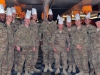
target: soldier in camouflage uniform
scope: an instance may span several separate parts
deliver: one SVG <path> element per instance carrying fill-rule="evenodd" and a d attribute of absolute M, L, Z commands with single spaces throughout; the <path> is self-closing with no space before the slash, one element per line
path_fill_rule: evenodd
<path fill-rule="evenodd" d="M 39 36 L 39 26 L 41 25 L 36 22 L 37 18 L 37 10 L 34 8 L 32 8 L 32 19 L 30 25 L 32 29 L 33 27 L 34 33 L 35 38 L 33 38 L 37 40 L 35 40 L 35 44 L 36 46 L 35 47 L 36 51 L 34 52 L 32 56 L 31 67 L 31 71 L 33 71 L 32 74 L 34 71 L 39 72 L 41 70 L 36 69 L 35 66 L 38 58 L 38 54 L 39 44 L 40 37 Z"/>
<path fill-rule="evenodd" d="M 11 23 L 12 21 L 12 15 L 11 8 L 7 8 L 6 16 L 6 20 L 5 24 L 7 29 L 7 36 L 8 40 L 7 53 L 7 62 L 8 60 L 7 65 L 7 75 L 11 75 L 12 67 L 13 67 L 14 55 L 14 35 Z"/>
<path fill-rule="evenodd" d="M 65 33 L 67 32 L 63 30 L 63 20 L 61 17 L 58 22 L 58 30 L 55 31 L 52 37 L 52 41 L 51 39 L 53 50 L 54 48 L 54 55 L 55 61 L 55 65 L 57 69 L 55 73 L 56 74 L 60 73 L 60 60 L 62 59 L 63 69 L 63 71 L 64 75 L 67 75 L 66 69 L 67 67 L 67 49 L 69 48 L 68 41 L 69 43 L 68 39 L 69 41 L 69 37 L 67 33 Z M 66 44 L 67 41 L 67 46 Z M 61 59 L 60 58 L 61 55 Z"/>
<path fill-rule="evenodd" d="M 7 39 L 7 30 L 4 26 L 6 25 L 2 22 L 0 22 L 0 75 L 6 75 L 7 73 L 7 47 L 8 43 L 6 42 L 8 42 Z M 4 8 L 2 4 L 0 4 L 0 21 L 2 19 L 1 16 L 3 14 L 5 14 L 5 12 Z M 3 7 L 3 8 L 2 9 L 2 7 Z"/>
<path fill-rule="evenodd" d="M 43 61 L 45 66 L 44 71 L 45 72 L 47 72 L 48 68 L 51 72 L 53 71 L 52 67 L 51 67 L 54 60 L 53 59 L 53 50 L 50 45 L 50 41 L 53 33 L 57 28 L 56 22 L 54 22 L 52 21 L 53 17 L 53 14 L 51 8 L 49 11 L 48 21 L 46 20 L 43 21 L 39 31 L 39 33 L 43 34 L 43 39 L 42 37 L 43 44 L 42 48 L 43 54 Z"/>
<path fill-rule="evenodd" d="M 89 36 L 87 34 L 86 27 L 81 25 L 80 16 L 79 14 L 76 14 L 75 19 L 76 28 L 75 26 L 73 30 L 74 32 L 74 33 L 72 37 L 72 43 L 74 47 L 73 50 L 74 48 L 74 52 L 73 52 L 76 65 L 78 68 L 80 72 L 77 74 L 75 75 L 89 75 L 88 61 L 87 46 L 88 48 L 88 40 L 87 36 Z"/>
<path fill-rule="evenodd" d="M 72 39 L 71 41 L 72 37 L 73 33 L 74 34 L 72 25 L 71 18 L 72 17 L 68 16 L 67 15 L 66 24 L 68 26 L 63 29 L 68 33 L 70 41 L 69 44 L 70 42 L 70 51 L 66 52 L 69 54 L 67 54 L 68 56 L 68 64 L 69 62 L 68 66 L 69 64 L 68 72 L 69 72 L 73 71 L 75 74 L 76 70 L 76 67 L 74 58 L 73 53 L 73 51 L 72 46 L 73 48 L 72 43 Z"/>
<path fill-rule="evenodd" d="M 88 49 L 88 55 L 90 67 L 90 75 L 93 75 L 94 73 L 93 65 L 92 61 L 92 57 L 91 50 L 93 50 L 93 46 L 94 46 L 92 42 L 92 35 L 93 37 L 92 33 L 94 33 L 96 28 L 96 27 L 90 24 L 91 20 L 90 19 L 91 16 L 90 13 L 88 13 L 85 18 L 86 27 L 89 40 L 88 38 L 88 46 L 89 44 L 87 51 Z"/>
<path fill-rule="evenodd" d="M 6 18 L 5 14 L 6 13 L 1 10 L 0 17 L 0 22 L 5 23 Z M 4 8 L 2 4 L 1 3 L 0 6 L 3 10 Z"/>
<path fill-rule="evenodd" d="M 94 49 L 92 51 L 92 61 L 95 72 L 96 75 L 100 75 L 100 18 L 97 18 L 95 22 L 97 27 L 98 28 L 96 28 L 94 33 L 92 33 L 92 41 Z"/>
<path fill-rule="evenodd" d="M 7 47 L 8 43 L 7 36 L 7 30 L 4 26 L 6 25 L 0 22 L 0 75 L 7 75 L 7 61 L 8 63 L 7 58 Z"/>
<path fill-rule="evenodd" d="M 33 53 L 34 52 L 35 54 L 36 50 L 36 46 L 37 46 L 35 41 L 38 40 L 36 38 L 36 34 L 31 26 L 29 26 L 30 24 L 31 11 L 27 10 L 27 11 L 24 22 L 25 22 L 24 25 L 19 26 L 19 29 L 17 30 L 15 35 L 16 37 L 15 41 L 16 45 L 18 51 L 20 51 L 20 54 L 18 66 L 18 71 L 17 75 L 21 75 L 22 71 L 23 73 L 23 66 L 25 61 L 25 75 L 29 75 L 28 71 L 32 70 L 31 69 L 32 64 L 31 66 L 32 63 L 31 62 L 33 58 L 32 59 Z"/>
<path fill-rule="evenodd" d="M 16 18 L 16 13 L 17 15 L 16 10 L 14 7 L 11 7 L 12 12 L 13 16 L 12 24 L 14 35 L 15 33 L 18 28 L 20 24 L 20 20 L 19 22 Z M 19 59 L 18 61 L 19 57 L 19 51 L 16 50 L 16 47 L 14 50 L 14 70 L 17 71 L 17 67 L 18 63 Z"/>

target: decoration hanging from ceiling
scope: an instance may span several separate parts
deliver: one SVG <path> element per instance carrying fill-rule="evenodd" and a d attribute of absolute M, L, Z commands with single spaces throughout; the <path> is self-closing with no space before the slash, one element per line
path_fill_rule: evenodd
<path fill-rule="evenodd" d="M 74 14 L 72 15 L 80 14 L 80 11 L 76 10 L 75 9 L 72 13 Z"/>
<path fill-rule="evenodd" d="M 3 4 L 4 8 L 6 8 L 6 1 L 4 0 L 0 0 L 0 4 Z"/>
<path fill-rule="evenodd" d="M 21 20 L 22 19 L 24 18 L 26 13 L 23 11 L 20 16 Z"/>
<path fill-rule="evenodd" d="M 85 12 L 83 13 L 88 14 L 90 12 L 92 12 L 92 6 L 90 5 L 84 5 L 82 8 L 82 12 Z"/>
<path fill-rule="evenodd" d="M 46 8 L 45 13 L 46 11 L 46 18 L 48 18 L 48 16 L 49 6 L 47 4 Z M 42 12 L 41 17 L 43 20 L 44 18 L 44 12 Z"/>
<path fill-rule="evenodd" d="M 21 6 L 14 6 L 16 10 L 18 18 L 21 14 L 22 12 L 22 10 Z"/>

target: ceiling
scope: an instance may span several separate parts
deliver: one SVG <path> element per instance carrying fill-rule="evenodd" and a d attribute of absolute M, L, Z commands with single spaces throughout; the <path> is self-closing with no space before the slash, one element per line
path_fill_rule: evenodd
<path fill-rule="evenodd" d="M 43 0 L 6 0 L 7 7 L 11 7 L 15 5 L 21 5 L 23 9 L 23 11 L 26 11 L 27 9 L 31 10 L 32 8 L 36 8 L 38 13 L 38 18 L 41 19 L 41 14 L 43 11 Z M 51 9 L 52 9 L 54 15 L 54 19 L 55 21 L 58 14 L 60 15 L 64 13 L 64 12 L 68 10 L 75 5 L 81 1 L 83 0 L 50 0 L 50 3 L 49 4 Z"/>
<path fill-rule="evenodd" d="M 92 10 L 93 10 L 91 14 L 93 17 L 96 17 L 98 12 L 100 12 L 100 0 L 82 0 L 82 1 L 72 7 L 61 15 L 63 16 L 64 15 L 68 15 L 73 14 L 71 12 L 75 10 L 81 11 L 80 14 L 81 15 L 84 17 L 85 15 L 86 14 L 82 13 L 82 6 L 87 5 L 92 5 Z"/>

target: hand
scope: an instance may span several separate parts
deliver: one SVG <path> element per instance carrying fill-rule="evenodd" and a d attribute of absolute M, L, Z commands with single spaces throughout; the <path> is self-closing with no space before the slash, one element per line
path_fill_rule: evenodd
<path fill-rule="evenodd" d="M 17 50 L 20 51 L 21 47 L 20 49 L 20 46 L 17 46 Z"/>
<path fill-rule="evenodd" d="M 82 45 L 81 47 L 79 44 L 75 47 L 78 48 L 80 51 L 82 49 Z"/>
<path fill-rule="evenodd" d="M 58 50 L 54 49 L 54 53 L 55 52 Z"/>
<path fill-rule="evenodd" d="M 67 51 L 70 51 L 70 48 L 67 48 Z"/>
<path fill-rule="evenodd" d="M 36 52 L 36 48 L 34 46 L 33 51 L 34 52 Z"/>

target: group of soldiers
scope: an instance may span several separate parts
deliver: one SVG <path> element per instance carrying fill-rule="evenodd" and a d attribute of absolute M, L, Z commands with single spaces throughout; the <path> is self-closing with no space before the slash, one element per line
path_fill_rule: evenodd
<path fill-rule="evenodd" d="M 40 72 L 40 70 L 35 67 L 38 59 L 39 47 L 41 41 L 43 42 L 41 45 L 41 49 L 43 53 L 43 63 L 45 67 L 44 67 L 43 71 L 46 72 L 49 70 L 51 72 L 53 72 L 52 65 L 54 62 L 55 64 L 56 71 L 55 74 L 59 74 L 60 72 L 60 68 L 64 69 L 62 70 L 64 74 L 65 75 L 67 75 L 68 72 L 72 72 L 76 73 L 76 66 L 79 70 L 79 73 L 75 74 L 78 75 L 100 75 L 100 33 L 99 35 L 100 29 L 100 16 L 96 19 L 95 20 L 96 27 L 90 24 L 91 23 L 90 16 L 91 18 L 91 14 L 89 13 L 86 15 L 85 20 L 86 25 L 82 25 L 81 19 L 79 14 L 76 14 L 75 17 L 75 25 L 72 25 L 72 21 L 70 16 L 67 16 L 66 21 L 66 26 L 64 26 L 63 18 L 58 15 L 57 20 L 58 21 L 53 21 L 53 13 L 51 9 L 49 9 L 48 18 L 48 19 L 43 21 L 41 24 L 37 23 L 37 10 L 34 8 L 31 9 L 33 10 L 27 10 L 24 20 L 24 22 L 22 25 L 19 20 L 16 19 L 16 11 L 14 7 L 9 8 L 9 6 L 6 10 L 6 14 L 2 4 L 0 4 L 0 75 L 11 75 L 13 68 L 17 73 L 17 75 L 21 75 L 22 72 L 23 74 L 23 66 L 26 66 L 24 67 L 25 73 L 25 75 L 29 75 L 34 73 L 35 72 Z"/>

